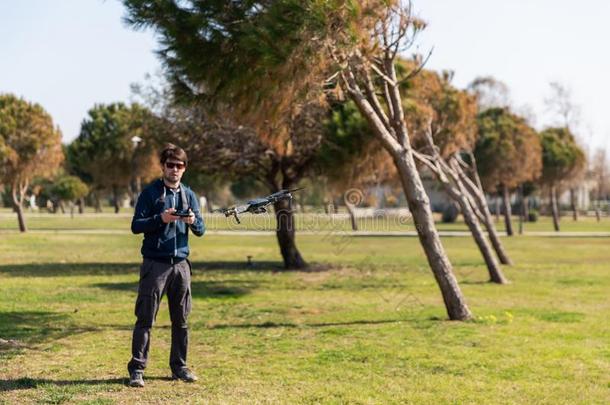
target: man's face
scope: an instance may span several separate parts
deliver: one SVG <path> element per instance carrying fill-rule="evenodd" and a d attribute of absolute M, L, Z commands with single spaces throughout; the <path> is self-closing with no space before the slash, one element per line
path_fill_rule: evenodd
<path fill-rule="evenodd" d="M 164 163 L 163 168 L 163 177 L 170 183 L 176 183 L 180 182 L 181 178 L 185 171 L 186 165 L 181 161 L 176 159 L 170 158 Z"/>

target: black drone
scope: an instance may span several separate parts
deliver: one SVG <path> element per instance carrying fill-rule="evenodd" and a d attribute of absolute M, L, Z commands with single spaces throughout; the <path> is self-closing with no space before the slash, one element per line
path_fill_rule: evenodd
<path fill-rule="evenodd" d="M 292 199 L 292 192 L 304 189 L 302 188 L 288 190 L 284 189 L 265 197 L 249 200 L 246 204 L 234 206 L 229 208 L 223 208 L 215 210 L 214 211 L 222 212 L 226 217 L 233 216 L 239 225 L 240 222 L 238 215 L 248 212 L 255 214 L 267 213 L 267 206 L 281 200 L 288 199 Z"/>

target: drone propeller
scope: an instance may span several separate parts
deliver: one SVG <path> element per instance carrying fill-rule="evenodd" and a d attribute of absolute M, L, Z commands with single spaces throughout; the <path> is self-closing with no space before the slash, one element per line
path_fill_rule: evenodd
<path fill-rule="evenodd" d="M 226 217 L 233 216 L 238 223 L 240 223 L 238 215 L 246 212 L 250 212 L 254 214 L 258 214 L 266 212 L 265 206 L 287 198 L 291 200 L 292 196 L 291 193 L 297 191 L 303 190 L 305 187 L 290 189 L 284 189 L 270 195 L 269 196 L 248 201 L 248 203 L 244 205 L 234 206 L 227 208 L 221 208 L 213 210 L 212 212 L 222 212 Z"/>
<path fill-rule="evenodd" d="M 268 196 L 267 198 L 283 198 L 287 196 L 291 198 L 292 197 L 291 193 L 297 191 L 303 190 L 306 187 L 300 187 L 302 188 L 288 189 L 283 189 Z"/>
<path fill-rule="evenodd" d="M 293 192 L 302 190 L 306 188 L 307 187 L 299 187 L 301 188 L 290 189 L 286 191 L 290 193 L 292 193 Z"/>

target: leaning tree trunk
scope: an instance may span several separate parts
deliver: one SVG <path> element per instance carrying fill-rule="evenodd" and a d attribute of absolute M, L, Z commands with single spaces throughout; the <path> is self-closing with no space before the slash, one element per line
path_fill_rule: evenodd
<path fill-rule="evenodd" d="M 458 172 L 459 175 L 462 182 L 470 193 L 475 199 L 477 205 L 483 217 L 482 221 L 487 231 L 490 240 L 500 262 L 505 265 L 512 265 L 512 261 L 506 252 L 501 242 L 491 213 L 489 207 L 478 173 L 476 162 L 474 155 L 470 152 L 470 157 L 473 166 L 472 175 L 473 179 L 471 180 L 466 174 L 458 162 L 453 165 Z"/>
<path fill-rule="evenodd" d="M 559 220 L 558 208 L 557 201 L 556 188 L 553 184 L 550 188 L 550 202 L 554 228 L 555 231 L 560 231 Z"/>
<path fill-rule="evenodd" d="M 386 75 L 384 96 L 390 115 L 386 115 L 380 103 L 369 72 L 358 68 L 358 63 L 353 67 L 350 62 L 341 76 L 344 89 L 369 123 L 372 131 L 384 148 L 391 155 L 398 172 L 419 239 L 427 258 L 430 267 L 441 292 L 448 315 L 451 320 L 471 320 L 472 315 L 467 305 L 442 244 L 434 223 L 429 201 L 415 163 L 404 115 L 392 52 L 388 52 L 383 62 L 383 69 Z"/>
<path fill-rule="evenodd" d="M 508 281 L 504 276 L 488 242 L 485 236 L 478 220 L 471 207 L 466 202 L 465 206 L 461 201 L 460 203 L 464 219 L 471 232 L 476 243 L 485 261 L 490 277 L 490 281 L 499 284 L 506 284 Z"/>
<path fill-rule="evenodd" d="M 354 206 L 351 204 L 346 202 L 346 208 L 348 212 L 350 218 L 352 230 L 354 231 L 358 231 L 358 225 L 357 220 L 355 214 Z"/>
<path fill-rule="evenodd" d="M 274 207 L 277 223 L 276 234 L 285 269 L 302 269 L 308 266 L 306 262 L 305 262 L 296 246 L 295 235 L 294 214 L 292 210 L 291 200 L 281 200 L 274 203 Z"/>
<path fill-rule="evenodd" d="M 512 214 L 511 210 L 510 195 L 508 187 L 506 185 L 502 185 L 502 191 L 504 210 L 504 216 L 505 222 L 506 232 L 508 236 L 513 236 L 513 231 L 511 218 Z"/>
<path fill-rule="evenodd" d="M 18 223 L 20 232 L 27 232 L 27 227 L 25 221 L 23 209 L 23 203 L 22 205 L 23 198 L 18 198 L 23 196 L 23 193 L 18 192 L 19 185 L 18 187 L 15 183 L 12 188 L 12 195 L 14 210 L 17 215 Z"/>
<path fill-rule="evenodd" d="M 480 223 L 465 193 L 469 193 L 462 184 L 458 184 L 459 189 L 457 191 L 441 179 L 439 179 L 450 196 L 460 207 L 464 220 L 468 227 L 485 261 L 490 277 L 490 281 L 499 284 L 506 284 L 508 281 L 504 276 L 499 265 L 496 260 L 491 248 L 480 225 Z"/>
<path fill-rule="evenodd" d="M 482 198 L 483 204 L 481 202 L 478 196 L 474 196 L 477 200 L 479 207 L 482 212 L 483 216 L 483 223 L 487 231 L 490 240 L 498 258 L 502 264 L 509 265 L 513 265 L 512 261 L 506 252 L 502 243 L 500 239 L 496 228 L 494 219 L 486 203 L 484 195 Z"/>
<path fill-rule="evenodd" d="M 17 214 L 19 228 L 20 232 L 27 232 L 27 228 L 24 217 L 23 208 L 21 204 L 18 204 L 14 206 Z"/>
<path fill-rule="evenodd" d="M 350 218 L 352 230 L 354 231 L 358 231 L 358 225 L 357 220 L 355 214 L 355 205 L 361 203 L 361 198 L 362 194 L 360 192 L 354 193 L 355 189 L 352 189 L 345 192 L 343 196 L 344 203 L 348 212 Z"/>
<path fill-rule="evenodd" d="M 435 148 L 434 142 L 431 128 L 427 134 L 428 148 L 433 151 L 431 159 L 427 159 L 425 155 L 417 154 L 416 156 L 420 161 L 428 166 L 440 182 L 451 199 L 459 205 L 464 219 L 485 261 L 490 277 L 490 281 L 500 284 L 505 284 L 507 281 L 503 274 L 498 264 L 486 237 L 480 225 L 479 216 L 482 217 L 477 203 L 469 190 L 462 180 L 460 175 L 461 169 L 458 161 L 453 157 L 448 165 Z"/>
<path fill-rule="evenodd" d="M 571 207 L 573 215 L 573 219 L 574 221 L 578 221 L 578 213 L 576 199 L 576 191 L 574 188 L 570 188 L 570 199 Z"/>
<path fill-rule="evenodd" d="M 420 178 L 410 149 L 406 149 L 402 155 L 393 156 L 408 204 L 409 209 L 412 215 L 419 239 L 437 283 L 440 288 L 450 320 L 469 320 L 472 316 L 453 272 L 452 266 L 448 259 L 435 226 L 428 198 Z"/>

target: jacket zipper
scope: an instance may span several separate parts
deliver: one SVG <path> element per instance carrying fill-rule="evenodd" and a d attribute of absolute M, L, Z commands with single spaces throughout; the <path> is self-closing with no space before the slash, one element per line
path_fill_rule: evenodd
<path fill-rule="evenodd" d="M 172 223 L 174 224 L 174 257 L 177 257 L 177 224 L 176 222 Z M 174 207 L 177 207 L 176 197 L 177 193 L 173 193 L 173 203 Z"/>

